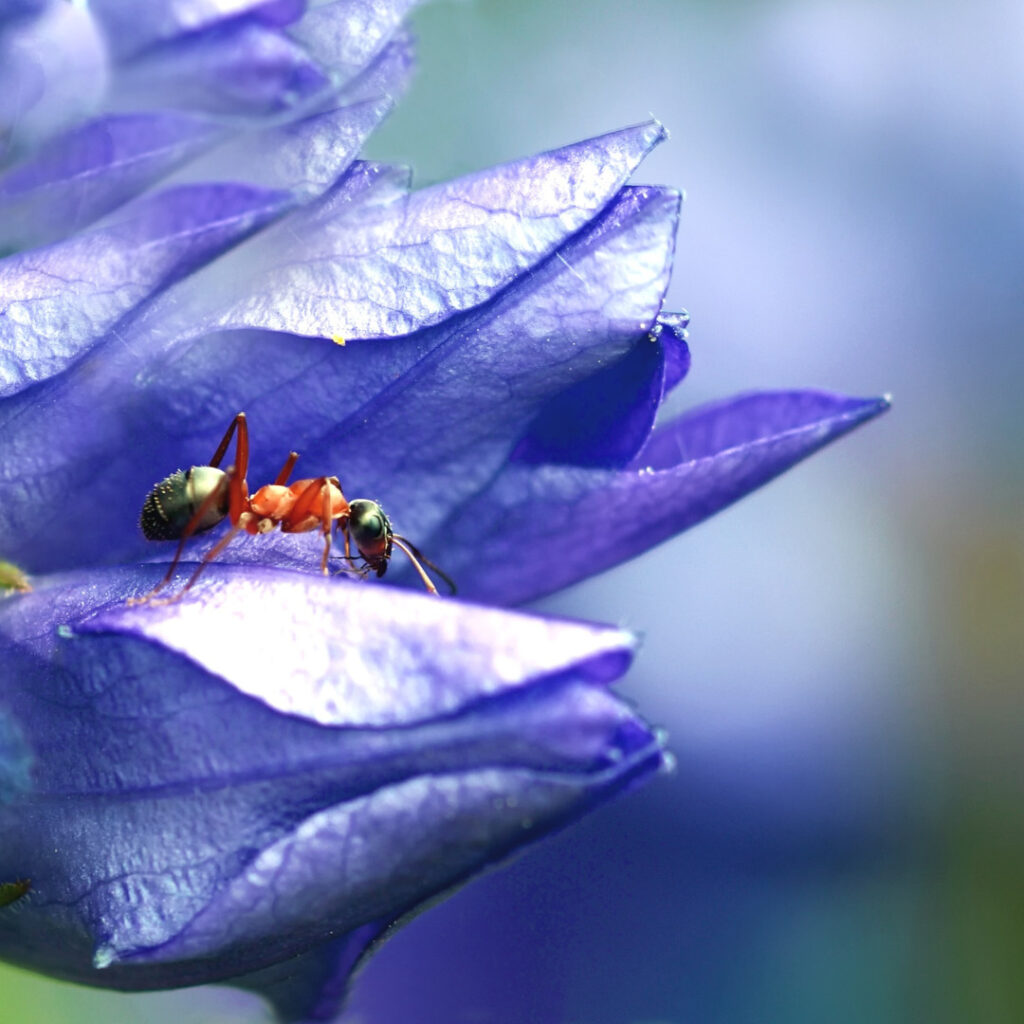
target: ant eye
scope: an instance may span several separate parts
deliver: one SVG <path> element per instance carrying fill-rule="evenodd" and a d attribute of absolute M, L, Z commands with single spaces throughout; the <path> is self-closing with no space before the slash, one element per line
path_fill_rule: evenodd
<path fill-rule="evenodd" d="M 384 531 L 383 523 L 380 516 L 376 514 L 372 514 L 364 519 L 360 525 L 360 532 L 370 539 L 374 540 L 378 539 L 383 535 Z"/>
<path fill-rule="evenodd" d="M 365 499 L 358 499 L 350 503 L 351 523 L 353 537 L 365 557 L 368 548 L 380 553 L 377 549 L 388 542 L 391 535 L 390 524 L 384 512 L 376 502 Z"/>

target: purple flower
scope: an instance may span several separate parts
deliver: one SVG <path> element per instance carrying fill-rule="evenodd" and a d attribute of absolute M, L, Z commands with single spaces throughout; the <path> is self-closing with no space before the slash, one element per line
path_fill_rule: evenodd
<path fill-rule="evenodd" d="M 87 11 L 28 1 L 0 6 L 0 54 L 6 54 L 0 178 L 0 556 L 33 574 L 34 590 L 0 600 L 0 955 L 31 968 L 92 985 L 144 989 L 227 981 L 268 995 L 284 1020 L 331 1017 L 353 964 L 385 929 L 419 905 L 653 772 L 664 762 L 659 737 L 607 689 L 629 666 L 633 643 L 621 630 L 503 612 L 635 555 L 712 514 L 885 408 L 886 402 L 802 391 L 749 394 L 656 425 L 660 402 L 689 370 L 685 315 L 664 312 L 680 195 L 626 181 L 665 132 L 653 121 L 415 193 L 400 170 L 354 159 L 409 74 L 409 46 L 400 24 L 410 0 L 338 0 L 310 10 L 287 0 L 239 3 L 227 15 L 200 1 L 144 5 L 94 0 Z M 235 538 L 179 604 L 127 604 L 159 581 L 171 551 L 148 544 L 137 528 L 139 505 L 157 478 L 208 459 L 238 410 L 250 417 L 252 488 L 273 480 L 291 448 L 301 453 L 302 476 L 339 475 L 348 496 L 373 495 L 414 542 L 455 577 L 469 604 L 318 576 L 320 544 L 306 533 Z M 96 85 L 92 94 L 54 95 L 59 67 Z M 190 540 L 185 557 L 197 560 L 222 537 L 219 531 Z M 385 582 L 420 586 L 397 558 Z"/>
<path fill-rule="evenodd" d="M 630 709 L 606 690 L 631 660 L 631 639 L 619 630 L 532 617 L 272 569 L 223 567 L 210 573 L 198 599 L 162 608 L 125 606 L 125 598 L 155 577 L 135 569 L 98 569 L 45 578 L 33 592 L 2 603 L 0 629 L 5 671 L 0 729 L 0 877 L 31 880 L 30 894 L 3 910 L 0 955 L 71 980 L 129 989 L 166 987 L 230 979 L 271 996 L 287 1017 L 329 1013 L 355 957 L 395 919 L 530 839 L 544 833 L 658 768 L 661 746 Z"/>

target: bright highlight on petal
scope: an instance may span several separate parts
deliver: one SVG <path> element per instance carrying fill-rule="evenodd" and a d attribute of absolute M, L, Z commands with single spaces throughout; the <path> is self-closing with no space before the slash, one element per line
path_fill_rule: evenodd
<path fill-rule="evenodd" d="M 136 988 L 210 981 L 311 951 L 343 934 L 388 921 L 659 767 L 660 745 L 646 725 L 606 689 L 630 664 L 633 640 L 617 629 L 543 619 L 272 570 L 215 568 L 177 605 L 130 607 L 124 601 L 140 584 L 135 570 L 96 571 L 40 581 L 35 593 L 0 603 L 0 653 L 9 669 L 0 721 L 1 879 L 31 877 L 34 899 L 0 928 L 0 950 L 6 958 L 80 981 Z M 32 942 L 36 934 L 65 935 L 58 960 Z"/>

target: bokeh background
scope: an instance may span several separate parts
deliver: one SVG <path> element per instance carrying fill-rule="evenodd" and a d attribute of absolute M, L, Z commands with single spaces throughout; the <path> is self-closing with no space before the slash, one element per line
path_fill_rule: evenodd
<path fill-rule="evenodd" d="M 386 944 L 358 979 L 346 1024 L 881 1024 L 914 1021 L 996 1024 L 1024 1021 L 1024 423 L 1024 7 L 1016 0 L 748 0 L 459 0 L 428 5 L 415 15 L 421 70 L 411 93 L 370 145 L 369 156 L 412 164 L 422 185 L 657 115 L 673 136 L 642 168 L 641 179 L 687 190 L 670 305 L 690 310 L 693 371 L 671 404 L 674 410 L 752 387 L 816 386 L 859 394 L 893 393 L 893 412 L 702 526 L 624 567 L 543 602 L 544 610 L 623 623 L 646 637 L 623 691 L 667 731 L 676 769 L 420 916 Z M 127 997 L 77 989 L 0 968 L 0 1021 L 120 1024 L 236 1024 L 265 1020 L 258 1003 L 224 989 Z"/>

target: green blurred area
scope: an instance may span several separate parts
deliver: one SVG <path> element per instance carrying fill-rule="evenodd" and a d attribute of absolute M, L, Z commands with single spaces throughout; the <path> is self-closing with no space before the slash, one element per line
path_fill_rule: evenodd
<path fill-rule="evenodd" d="M 229 990 L 209 988 L 201 990 L 143 994 L 120 994 L 55 982 L 5 965 L 0 964 L 0 1024 L 165 1024 L 261 1024 L 272 1020 L 257 999 Z"/>

